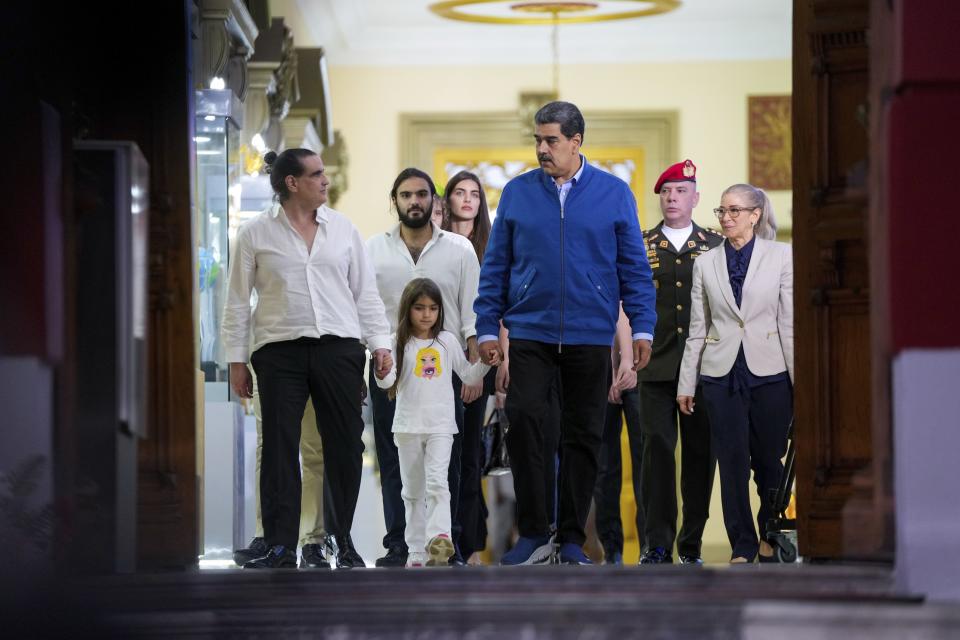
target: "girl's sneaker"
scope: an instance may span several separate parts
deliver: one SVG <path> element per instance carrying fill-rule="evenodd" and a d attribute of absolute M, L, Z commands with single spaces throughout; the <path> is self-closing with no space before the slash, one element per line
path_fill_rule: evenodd
<path fill-rule="evenodd" d="M 406 566 L 408 568 L 421 568 L 428 564 L 426 552 L 410 552 L 407 557 Z"/>
<path fill-rule="evenodd" d="M 429 557 L 427 561 L 427 566 L 448 566 L 448 561 L 455 551 L 453 543 L 448 534 L 440 534 L 430 539 L 426 546 L 426 550 Z"/>

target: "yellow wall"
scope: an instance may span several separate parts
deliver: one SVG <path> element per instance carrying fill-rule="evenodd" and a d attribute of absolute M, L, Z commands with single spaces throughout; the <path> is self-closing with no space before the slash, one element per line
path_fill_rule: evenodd
<path fill-rule="evenodd" d="M 582 110 L 672 110 L 678 112 L 677 159 L 691 158 L 697 164 L 702 203 L 696 212 L 697 223 L 713 225 L 710 209 L 718 204 L 720 192 L 727 186 L 747 179 L 747 95 L 791 93 L 791 69 L 789 60 L 763 61 L 609 65 L 563 65 L 560 82 L 562 98 L 576 103 Z M 389 227 L 396 220 L 389 210 L 388 194 L 394 178 L 403 167 L 399 166 L 399 116 L 403 113 L 505 112 L 517 109 L 518 93 L 550 87 L 550 67 L 532 65 L 528 66 L 426 67 L 330 67 L 334 127 L 343 133 L 349 152 L 349 188 L 336 207 L 354 220 L 365 237 Z M 772 199 L 782 226 L 789 226 L 790 192 L 775 192 Z M 590 124 L 587 120 L 585 154 L 590 155 Z"/>

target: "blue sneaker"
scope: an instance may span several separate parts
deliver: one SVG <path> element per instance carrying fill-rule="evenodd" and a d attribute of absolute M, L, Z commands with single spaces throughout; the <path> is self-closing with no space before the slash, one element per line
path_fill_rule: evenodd
<path fill-rule="evenodd" d="M 500 565 L 506 566 L 545 564 L 549 563 L 553 554 L 553 545 L 550 537 L 546 536 L 532 538 L 520 536 L 512 549 L 501 557 Z"/>
<path fill-rule="evenodd" d="M 672 564 L 673 562 L 672 556 L 663 547 L 658 547 L 649 550 L 643 554 L 638 564 Z"/>
<path fill-rule="evenodd" d="M 593 563 L 583 551 L 581 546 L 573 543 L 563 543 L 560 548 L 560 556 L 559 560 L 561 564 L 586 565 L 592 565 Z"/>

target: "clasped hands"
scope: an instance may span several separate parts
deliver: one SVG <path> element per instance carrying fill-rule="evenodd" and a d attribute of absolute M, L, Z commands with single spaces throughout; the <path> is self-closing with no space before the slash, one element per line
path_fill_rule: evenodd
<path fill-rule="evenodd" d="M 377 379 L 383 379 L 390 371 L 394 365 L 391 352 L 390 350 L 381 348 L 374 350 L 373 354 L 374 358 L 374 374 Z"/>

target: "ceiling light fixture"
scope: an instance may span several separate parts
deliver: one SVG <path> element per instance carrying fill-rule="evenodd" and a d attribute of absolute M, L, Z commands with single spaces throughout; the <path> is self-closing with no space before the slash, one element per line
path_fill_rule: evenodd
<path fill-rule="evenodd" d="M 552 27 L 551 44 L 553 71 L 553 92 L 559 96 L 559 58 L 558 33 L 560 24 L 579 24 L 601 22 L 647 17 L 672 11 L 681 5 L 681 0 L 604 0 L 584 1 L 562 0 L 526 1 L 506 0 L 447 0 L 431 4 L 428 9 L 437 15 L 448 19 L 468 22 L 503 25 L 547 25 Z M 624 5 L 642 5 L 642 8 L 625 8 Z"/>

